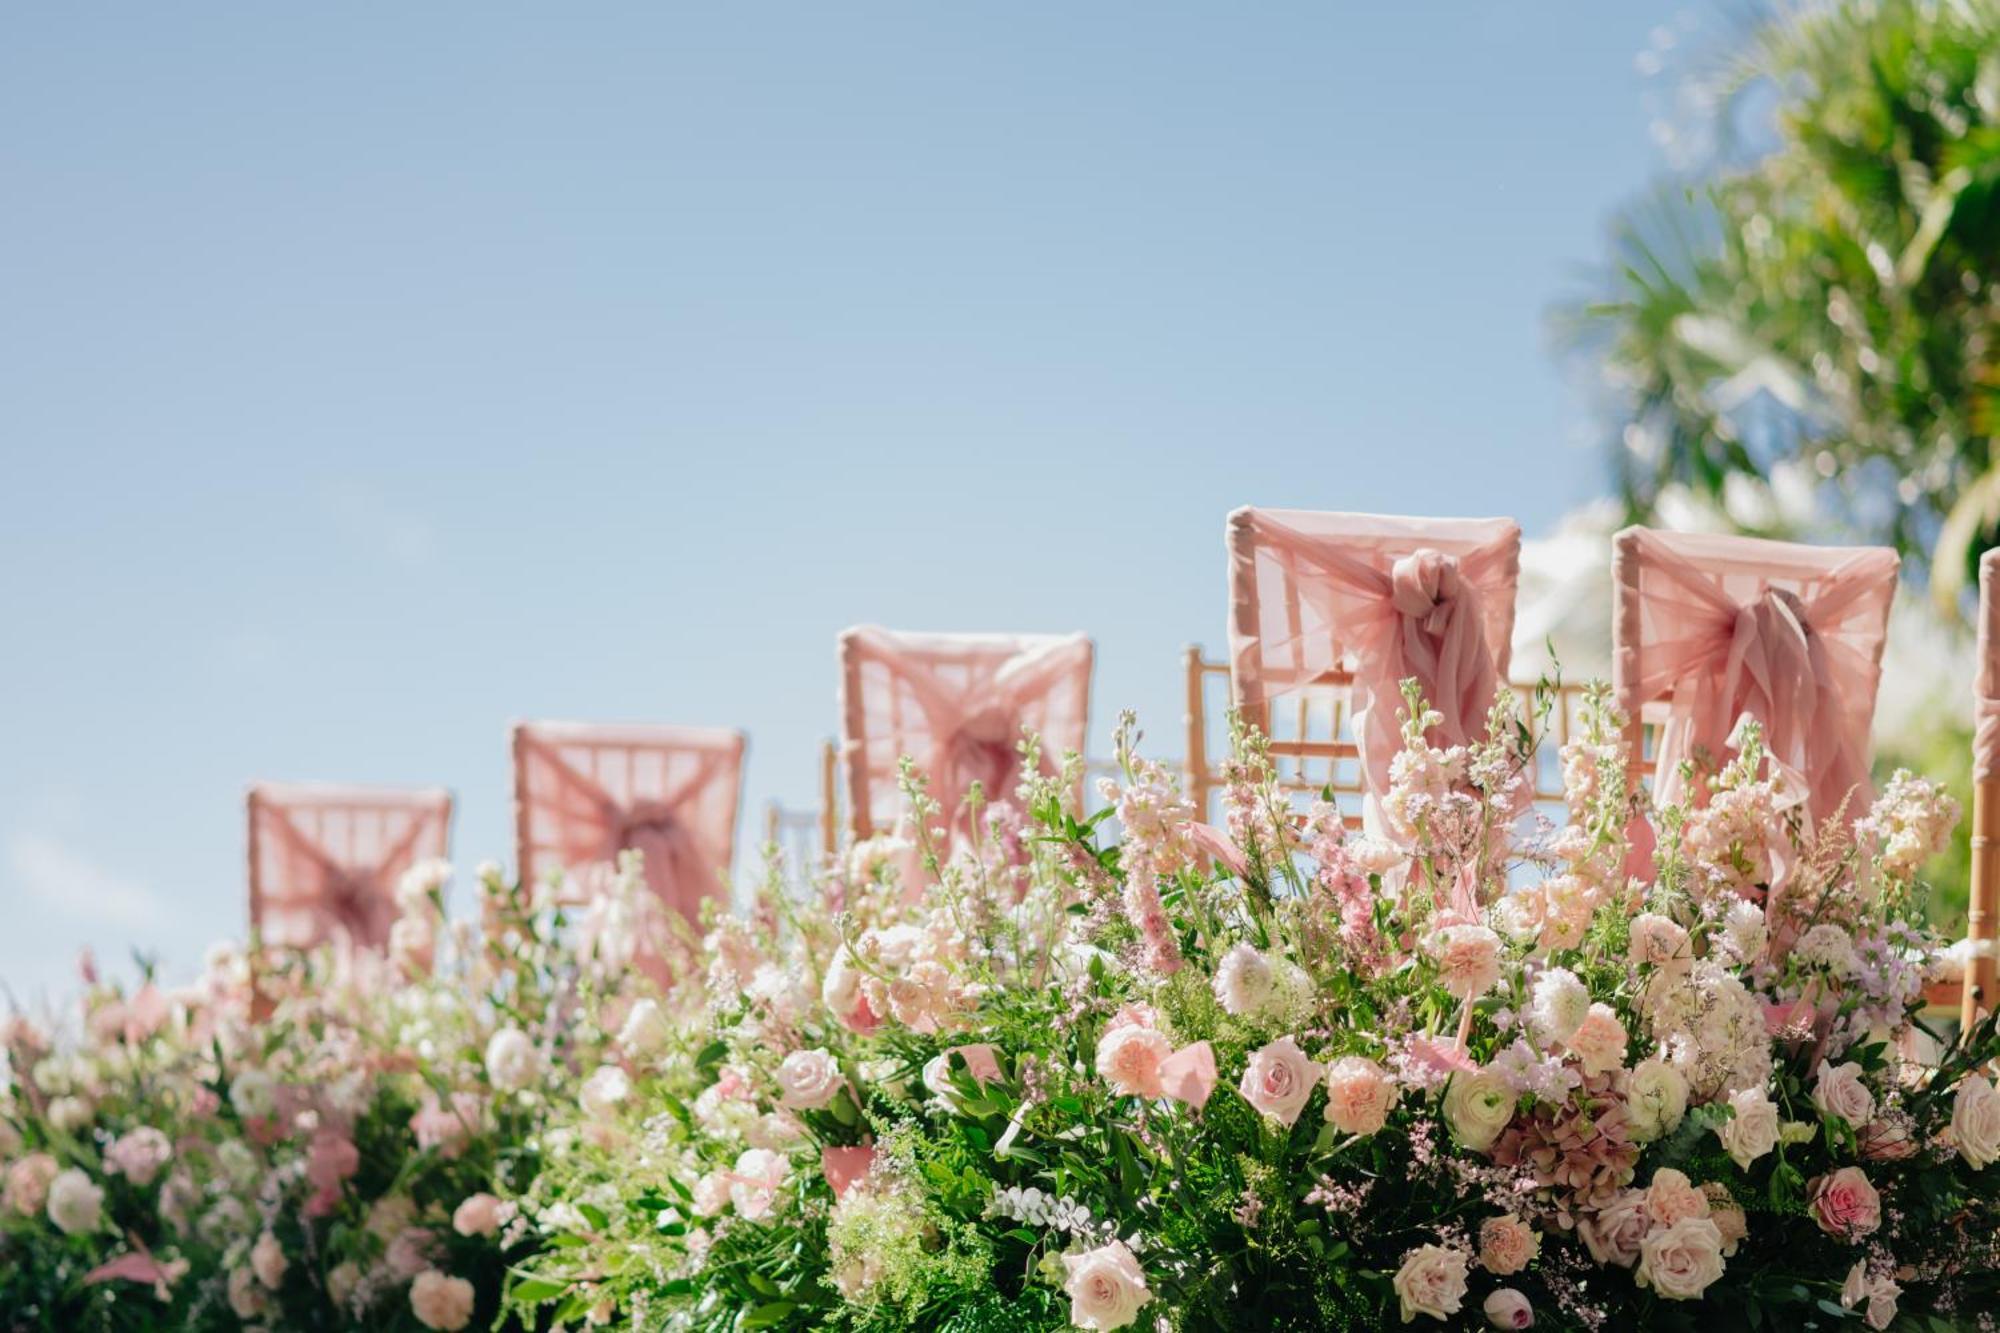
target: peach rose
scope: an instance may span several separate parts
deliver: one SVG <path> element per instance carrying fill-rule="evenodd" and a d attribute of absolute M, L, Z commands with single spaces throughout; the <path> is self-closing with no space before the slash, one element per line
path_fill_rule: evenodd
<path fill-rule="evenodd" d="M 1651 1286 L 1661 1297 L 1671 1300 L 1695 1300 L 1723 1274 L 1722 1238 L 1713 1221 L 1706 1217 L 1687 1217 L 1667 1227 L 1655 1227 L 1640 1245 L 1640 1260 L 1634 1278 L 1639 1287 Z"/>

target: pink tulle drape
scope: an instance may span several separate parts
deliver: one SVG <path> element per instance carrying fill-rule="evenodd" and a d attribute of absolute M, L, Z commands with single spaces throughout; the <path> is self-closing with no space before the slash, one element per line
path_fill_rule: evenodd
<path fill-rule="evenodd" d="M 926 775 L 951 827 L 959 827 L 961 804 L 976 780 L 989 802 L 1010 800 L 1021 776 L 1018 746 L 1026 728 L 1040 735 L 1044 770 L 1053 773 L 1063 751 L 1084 752 L 1094 646 L 1086 635 L 912 634 L 863 625 L 840 635 L 844 756 L 856 832 L 888 831 L 900 813 L 899 762 L 907 754 Z"/>
<path fill-rule="evenodd" d="M 374 949 L 385 945 L 397 914 L 394 893 L 398 880 L 416 861 L 447 856 L 452 802 L 447 791 L 261 783 L 249 789 L 248 808 L 251 925 L 266 945 L 306 949 L 330 941 Z"/>
<path fill-rule="evenodd" d="M 1662 532 L 1634 526 L 1614 538 L 1614 682 L 1621 705 L 1636 719 L 1649 706 L 1664 705 L 1656 746 L 1655 797 L 1662 805 L 1683 798 L 1678 768 L 1683 759 L 1704 758 L 1713 766 L 1726 761 L 1730 734 L 1745 713 L 1761 722 L 1772 765 L 1785 777 L 1793 802 L 1805 802 L 1815 819 L 1828 818 L 1846 800 L 1849 819 L 1864 812 L 1873 796 L 1869 777 L 1870 731 L 1899 559 L 1891 549 L 1816 547 L 1732 536 Z"/>
<path fill-rule="evenodd" d="M 523 880 L 537 879 L 558 868 L 567 872 L 565 886 L 573 894 L 597 869 L 615 862 L 621 850 L 641 851 L 647 884 L 662 901 L 693 921 L 703 900 L 722 897 L 732 854 L 745 740 L 739 732 L 718 729 L 538 722 L 518 724 L 513 731 L 518 857 Z"/>
<path fill-rule="evenodd" d="M 1278 696 L 1350 671 L 1350 708 L 1363 785 L 1377 799 L 1387 788 L 1391 761 L 1400 748 L 1401 681 L 1414 676 L 1443 720 L 1433 738 L 1452 745 L 1479 737 L 1496 692 L 1507 677 L 1519 566 L 1520 530 L 1510 519 L 1434 519 L 1245 507 L 1228 516 L 1232 603 L 1230 646 L 1233 697 L 1247 719 L 1268 730 L 1268 704 Z"/>
<path fill-rule="evenodd" d="M 1975 699 L 1974 777 L 1980 781 L 2000 776 L 2000 549 L 1987 551 L 1980 559 Z"/>

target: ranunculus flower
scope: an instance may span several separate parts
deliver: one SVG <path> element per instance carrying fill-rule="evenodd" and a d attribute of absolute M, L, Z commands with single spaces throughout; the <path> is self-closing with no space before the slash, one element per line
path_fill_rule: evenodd
<path fill-rule="evenodd" d="M 1539 1251 L 1541 1240 L 1539 1232 L 1516 1216 L 1509 1214 L 1487 1219 L 1481 1225 L 1478 1236 L 1480 1265 L 1497 1276 L 1507 1276 L 1519 1272 L 1529 1264 Z"/>
<path fill-rule="evenodd" d="M 1517 1289 L 1504 1287 L 1491 1292 L 1482 1305 L 1482 1309 L 1489 1325 L 1497 1329 L 1525 1329 L 1533 1326 L 1535 1321 L 1532 1307 L 1527 1297 Z"/>
<path fill-rule="evenodd" d="M 478 1192 L 463 1199 L 452 1214 L 453 1231 L 467 1238 L 493 1235 L 499 1230 L 501 1201 L 490 1193 Z"/>
<path fill-rule="evenodd" d="M 1650 1143 L 1679 1128 L 1687 1108 L 1689 1091 L 1685 1077 L 1672 1065 L 1657 1058 L 1649 1058 L 1636 1065 L 1627 1079 L 1627 1132 L 1633 1142 Z"/>
<path fill-rule="evenodd" d="M 2000 1092 L 1990 1080 L 1980 1074 L 1968 1074 L 1961 1082 L 1956 1092 L 1950 1130 L 1953 1144 L 1965 1162 L 1976 1169 L 1983 1169 L 2000 1159 Z"/>
<path fill-rule="evenodd" d="M 1686 1217 L 1670 1226 L 1654 1228 L 1640 1245 L 1640 1258 L 1634 1278 L 1638 1285 L 1651 1287 L 1663 1298 L 1673 1300 L 1697 1300 L 1724 1272 L 1721 1235 L 1713 1221 L 1706 1217 Z"/>
<path fill-rule="evenodd" d="M 1481 1069 L 1474 1073 L 1453 1075 L 1443 1102 L 1444 1115 L 1453 1135 L 1462 1146 L 1474 1151 L 1487 1152 L 1513 1118 L 1517 1100 L 1516 1094 L 1505 1078 L 1489 1069 Z"/>
<path fill-rule="evenodd" d="M 1288 1128 L 1294 1124 L 1309 1099 L 1320 1074 L 1320 1066 L 1305 1056 L 1291 1036 L 1286 1036 L 1252 1053 L 1238 1089 L 1246 1100 L 1264 1116 Z"/>
<path fill-rule="evenodd" d="M 1817 1107 L 1826 1115 L 1844 1120 L 1849 1126 L 1857 1129 L 1867 1123 L 1874 1115 L 1875 1103 L 1873 1095 L 1862 1080 L 1862 1070 L 1857 1063 L 1849 1062 L 1836 1066 L 1823 1059 L 1818 1068 L 1812 1100 Z"/>
<path fill-rule="evenodd" d="M 1399 1098 L 1399 1088 L 1387 1071 L 1375 1061 L 1356 1055 L 1339 1057 L 1328 1066 L 1325 1081 L 1329 1095 L 1324 1118 L 1344 1134 L 1367 1135 L 1380 1131 Z"/>
<path fill-rule="evenodd" d="M 533 1040 L 517 1028 L 507 1027 L 496 1031 L 489 1040 L 484 1053 L 484 1062 L 488 1077 L 493 1086 L 503 1091 L 520 1091 L 532 1085 L 540 1073 L 541 1061 Z"/>
<path fill-rule="evenodd" d="M 1398 1297 L 1402 1322 L 1411 1323 L 1419 1314 L 1442 1322 L 1459 1311 L 1468 1288 L 1469 1258 L 1463 1250 L 1427 1243 L 1407 1252 L 1391 1282 Z"/>
<path fill-rule="evenodd" d="M 475 1302 L 475 1292 L 470 1281 L 447 1275 L 435 1269 L 427 1269 L 415 1276 L 410 1289 L 410 1304 L 415 1317 L 426 1328 L 451 1333 L 465 1328 L 471 1320 Z"/>
<path fill-rule="evenodd" d="M 1731 1119 L 1715 1127 L 1722 1145 L 1739 1167 L 1747 1170 L 1751 1162 L 1773 1150 L 1777 1144 L 1780 1130 L 1778 1110 L 1761 1087 L 1739 1090 L 1728 1099 L 1734 1114 Z"/>
<path fill-rule="evenodd" d="M 1808 1185 L 1809 1210 L 1822 1230 L 1841 1239 L 1852 1240 L 1872 1234 L 1880 1225 L 1880 1196 L 1860 1167 L 1848 1166 L 1814 1179 Z"/>
<path fill-rule="evenodd" d="M 69 1235 L 86 1234 L 98 1230 L 102 1223 L 103 1190 L 80 1168 L 71 1168 L 58 1173 L 48 1186 L 46 1208 L 48 1218 L 59 1230 Z"/>
<path fill-rule="evenodd" d="M 1100 1037 L 1096 1050 L 1095 1068 L 1098 1074 L 1120 1095 L 1154 1098 L 1163 1095 L 1162 1064 L 1173 1053 L 1171 1043 L 1155 1028 L 1137 1023 L 1125 1023 L 1111 1028 Z"/>
<path fill-rule="evenodd" d="M 819 1110 L 831 1104 L 844 1084 L 837 1060 L 824 1048 L 793 1051 L 786 1055 L 776 1071 L 776 1079 L 780 1092 L 780 1104 L 793 1110 Z"/>
<path fill-rule="evenodd" d="M 1122 1241 L 1113 1241 L 1106 1245 L 1081 1253 L 1061 1256 L 1067 1273 L 1064 1289 L 1071 1299 L 1071 1321 L 1076 1327 L 1098 1331 L 1118 1329 L 1132 1323 L 1152 1297 L 1137 1259 Z"/>

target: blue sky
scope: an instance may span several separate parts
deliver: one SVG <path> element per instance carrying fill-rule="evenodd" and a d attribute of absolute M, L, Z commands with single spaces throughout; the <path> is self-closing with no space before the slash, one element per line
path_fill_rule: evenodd
<path fill-rule="evenodd" d="M 1659 169 L 1640 54 L 1674 9 L 1587 1 L 1390 4 L 223 5 L 186 1 L 147 7 L 34 6 L 0 21 L 0 760 L 0 978 L 22 999 L 66 989 L 75 949 L 155 951 L 178 976 L 244 921 L 242 789 L 254 777 L 447 784 L 460 794 L 456 860 L 509 855 L 505 723 L 533 715 L 739 725 L 751 733 L 744 839 L 769 798 L 812 799 L 815 745 L 834 728 L 833 635 L 858 620 L 921 629 L 1089 629 L 1099 640 L 1099 731 L 1127 704 L 1173 753 L 1182 644 L 1223 641 L 1222 515 L 1236 504 L 1516 515 L 1532 534 L 1605 485 L 1588 407 L 1550 347 L 1544 316 L 1602 254 L 1606 216 Z"/>

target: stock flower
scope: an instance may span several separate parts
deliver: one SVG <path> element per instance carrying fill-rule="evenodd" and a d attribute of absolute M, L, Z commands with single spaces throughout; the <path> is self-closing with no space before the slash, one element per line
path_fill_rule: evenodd
<path fill-rule="evenodd" d="M 1324 1118 L 1343 1133 L 1369 1136 L 1381 1130 L 1399 1098 L 1399 1088 L 1387 1071 L 1375 1061 L 1360 1056 L 1348 1055 L 1334 1060 L 1327 1068 L 1325 1082 L 1329 1093 Z"/>
<path fill-rule="evenodd" d="M 107 1148 L 104 1155 L 106 1175 L 123 1175 L 134 1187 L 143 1188 L 151 1184 L 173 1156 L 172 1142 L 159 1129 L 149 1126 L 141 1126 L 122 1135 Z"/>
<path fill-rule="evenodd" d="M 1489 1150 L 1513 1117 L 1516 1105 L 1516 1095 L 1506 1080 L 1490 1070 L 1456 1074 L 1447 1088 L 1443 1106 L 1445 1117 L 1455 1139 L 1467 1149 L 1482 1152 Z"/>
<path fill-rule="evenodd" d="M 1847 1166 L 1808 1182 L 1808 1208 L 1815 1221 L 1823 1231 L 1840 1239 L 1853 1240 L 1870 1235 L 1879 1228 L 1881 1217 L 1880 1195 L 1859 1167 Z"/>
<path fill-rule="evenodd" d="M 1818 1067 L 1812 1101 L 1823 1114 L 1843 1120 L 1851 1127 L 1859 1129 L 1873 1117 L 1875 1109 L 1874 1097 L 1863 1081 L 1861 1066 L 1851 1061 L 1835 1067 L 1823 1059 Z"/>
<path fill-rule="evenodd" d="M 1442 1322 L 1459 1311 L 1468 1289 L 1469 1258 L 1463 1249 L 1427 1244 L 1407 1252 L 1391 1282 L 1398 1299 L 1402 1323 L 1412 1323 L 1419 1314 Z"/>
<path fill-rule="evenodd" d="M 1291 1036 L 1285 1036 L 1253 1053 L 1240 1082 L 1239 1089 L 1244 1098 L 1264 1116 L 1287 1128 L 1293 1125 L 1309 1100 L 1320 1074 L 1320 1066 L 1305 1056 Z"/>
<path fill-rule="evenodd" d="M 1975 1169 L 1984 1169 L 2000 1157 L 2000 1090 L 1982 1074 L 1969 1073 L 1960 1083 L 1955 1096 L 1950 1128 L 1953 1145 L 1966 1163 Z"/>
<path fill-rule="evenodd" d="M 780 1104 L 792 1110 L 820 1110 L 831 1104 L 844 1084 L 839 1064 L 826 1049 L 817 1049 L 791 1051 L 780 1064 L 775 1075 L 780 1092 Z"/>
<path fill-rule="evenodd" d="M 1098 1331 L 1118 1329 L 1132 1323 L 1152 1297 L 1142 1269 L 1134 1255 L 1122 1241 L 1115 1241 L 1079 1254 L 1064 1254 L 1062 1260 L 1066 1274 L 1064 1290 L 1071 1300 L 1071 1321 L 1076 1327 Z"/>
<path fill-rule="evenodd" d="M 540 1074 L 541 1060 L 533 1040 L 518 1028 L 506 1027 L 494 1032 L 485 1047 L 484 1062 L 489 1080 L 495 1088 L 510 1092 L 524 1090 L 533 1084 Z"/>
<path fill-rule="evenodd" d="M 1724 1148 L 1740 1168 L 1747 1170 L 1751 1162 L 1773 1150 L 1778 1142 L 1780 1130 L 1778 1110 L 1760 1086 L 1736 1092 L 1727 1100 L 1734 1114 L 1730 1119 L 1716 1126 L 1715 1130 Z"/>
<path fill-rule="evenodd" d="M 426 1328 L 451 1333 L 465 1328 L 471 1320 L 475 1303 L 475 1292 L 471 1283 L 462 1278 L 447 1275 L 433 1268 L 417 1274 L 410 1287 L 410 1306 L 417 1320 Z"/>
<path fill-rule="evenodd" d="M 66 1235 L 78 1235 L 96 1231 L 103 1224 L 102 1208 L 104 1193 L 80 1168 L 69 1168 L 56 1175 L 48 1186 L 46 1209 L 49 1220 Z"/>
<path fill-rule="evenodd" d="M 1489 1294 L 1483 1303 L 1482 1310 L 1490 1326 L 1497 1329 L 1524 1329 L 1533 1326 L 1535 1320 L 1532 1306 L 1527 1297 L 1517 1289 L 1502 1287 Z"/>
<path fill-rule="evenodd" d="M 1488 1219 L 1482 1223 L 1478 1235 L 1480 1265 L 1497 1276 L 1507 1276 L 1522 1271 L 1540 1251 L 1541 1235 L 1534 1228 L 1511 1213 Z"/>
<path fill-rule="evenodd" d="M 1722 1238 L 1713 1221 L 1703 1216 L 1683 1218 L 1669 1226 L 1653 1229 L 1642 1242 L 1634 1281 L 1641 1287 L 1652 1287 L 1662 1298 L 1673 1300 L 1695 1300 L 1722 1275 L 1725 1266 L 1722 1254 Z"/>

